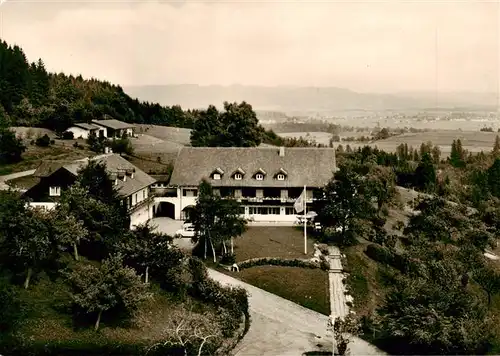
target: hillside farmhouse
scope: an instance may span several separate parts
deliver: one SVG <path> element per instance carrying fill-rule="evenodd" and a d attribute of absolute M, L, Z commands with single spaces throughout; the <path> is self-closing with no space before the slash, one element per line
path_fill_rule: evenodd
<path fill-rule="evenodd" d="M 150 187 L 156 181 L 152 177 L 136 167 L 125 159 L 119 155 L 110 153 L 68 163 L 52 163 L 48 161 L 38 167 L 34 175 L 40 179 L 39 183 L 34 186 L 24 193 L 24 197 L 30 200 L 30 206 L 39 206 L 51 209 L 56 205 L 61 196 L 61 193 L 75 183 L 79 170 L 87 165 L 90 160 L 105 164 L 108 172 L 125 204 L 127 205 L 129 211 L 131 223 L 131 229 L 135 226 L 146 222 L 153 217 L 153 197 L 150 193 Z"/>
<path fill-rule="evenodd" d="M 66 130 L 73 133 L 74 138 L 78 138 L 87 139 L 92 133 L 99 137 L 100 136 L 104 136 L 105 130 L 105 129 L 99 126 L 91 124 L 85 123 L 75 123 L 74 125 Z"/>
<path fill-rule="evenodd" d="M 103 132 L 104 137 L 113 138 L 122 138 L 123 134 L 127 134 L 127 136 L 133 136 L 134 132 L 134 125 L 130 124 L 114 119 L 108 119 L 104 120 L 92 120 L 92 124 L 100 127 Z"/>
<path fill-rule="evenodd" d="M 294 202 L 302 192 L 305 184 L 307 188 L 307 202 L 312 203 L 314 199 L 320 198 L 319 191 L 331 178 L 336 167 L 335 149 L 329 148 L 224 148 L 184 147 L 179 152 L 169 184 L 164 185 L 158 182 L 152 186 L 155 197 L 154 216 L 166 216 L 176 219 L 186 220 L 196 202 L 199 183 L 205 178 L 212 184 L 215 193 L 225 197 L 233 197 L 242 203 L 241 214 L 247 218 L 256 221 L 283 222 L 293 222 L 298 217 L 293 207 Z"/>

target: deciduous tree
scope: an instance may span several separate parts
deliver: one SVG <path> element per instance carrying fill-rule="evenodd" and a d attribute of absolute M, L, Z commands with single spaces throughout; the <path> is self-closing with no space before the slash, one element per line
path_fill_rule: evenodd
<path fill-rule="evenodd" d="M 97 313 L 97 317 L 95 325 L 95 331 L 99 328 L 102 313 L 110 310 L 114 308 L 122 308 L 127 311 L 131 311 L 137 308 L 140 303 L 151 296 L 149 292 L 146 284 L 141 282 L 140 278 L 132 268 L 123 266 L 122 257 L 119 255 L 115 255 L 103 261 L 99 268 L 91 264 L 87 264 L 79 263 L 73 270 L 65 272 L 72 289 L 72 296 L 73 302 L 87 313 Z"/>

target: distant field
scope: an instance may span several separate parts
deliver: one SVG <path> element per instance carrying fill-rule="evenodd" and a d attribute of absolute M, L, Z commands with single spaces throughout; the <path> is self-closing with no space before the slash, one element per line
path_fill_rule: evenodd
<path fill-rule="evenodd" d="M 314 140 L 319 144 L 323 144 L 328 145 L 330 139 L 332 135 L 330 133 L 322 132 L 288 132 L 286 133 L 278 133 L 281 137 L 288 138 L 298 138 L 302 137 L 305 139 Z"/>
<path fill-rule="evenodd" d="M 450 153 L 453 140 L 460 139 L 464 148 L 472 152 L 488 151 L 492 149 L 497 133 L 493 132 L 466 131 L 454 130 L 443 130 L 418 133 L 409 133 L 391 137 L 387 139 L 374 142 L 368 145 L 375 146 L 383 150 L 394 152 L 400 143 L 405 143 L 416 148 L 420 146 L 422 143 L 430 141 L 441 148 L 442 154 L 447 155 Z M 367 145 L 362 143 L 342 142 L 344 146 L 348 144 L 353 148 L 361 147 Z"/>

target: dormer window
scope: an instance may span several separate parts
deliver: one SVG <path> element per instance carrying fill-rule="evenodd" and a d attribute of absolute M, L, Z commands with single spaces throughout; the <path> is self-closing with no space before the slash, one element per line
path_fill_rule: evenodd
<path fill-rule="evenodd" d="M 259 181 L 264 180 L 266 173 L 262 168 L 259 168 L 255 174 L 254 175 L 254 179 L 259 180 Z"/>
<path fill-rule="evenodd" d="M 213 180 L 221 180 L 222 176 L 224 173 L 224 171 L 219 167 L 218 167 L 212 172 L 211 176 Z"/>
<path fill-rule="evenodd" d="M 286 180 L 287 174 L 287 173 L 283 168 L 279 168 L 281 169 L 276 173 L 275 178 L 276 179 L 280 181 L 282 181 Z"/>
<path fill-rule="evenodd" d="M 242 180 L 244 175 L 245 175 L 245 171 L 243 169 L 239 168 L 232 174 L 233 179 L 238 180 Z"/>

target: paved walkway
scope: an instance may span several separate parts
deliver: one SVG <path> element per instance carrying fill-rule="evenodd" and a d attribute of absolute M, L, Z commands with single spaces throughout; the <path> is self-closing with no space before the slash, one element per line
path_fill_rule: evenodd
<path fill-rule="evenodd" d="M 249 293 L 251 324 L 250 329 L 243 339 L 234 350 L 234 356 L 266 356 L 289 355 L 298 356 L 307 351 L 332 351 L 332 336 L 327 330 L 328 317 L 258 288 L 216 271 L 209 269 L 210 277 L 226 285 L 243 286 Z M 384 354 L 365 341 L 355 337 L 350 345 L 351 355 L 375 355 Z"/>
<path fill-rule="evenodd" d="M 329 255 L 328 258 L 330 264 L 329 277 L 330 306 L 331 310 L 331 316 L 343 318 L 349 314 L 349 307 L 347 306 L 346 289 L 343 282 L 344 276 L 341 261 L 341 253 L 337 246 L 328 246 Z"/>
<path fill-rule="evenodd" d="M 36 170 L 29 170 L 27 171 L 26 171 L 14 173 L 7 175 L 0 176 L 0 190 L 7 190 L 12 187 L 7 184 L 4 182 L 18 178 L 26 176 L 33 175 L 34 174 Z M 22 191 L 24 190 L 18 189 L 12 189 L 14 190 L 18 190 Z"/>

